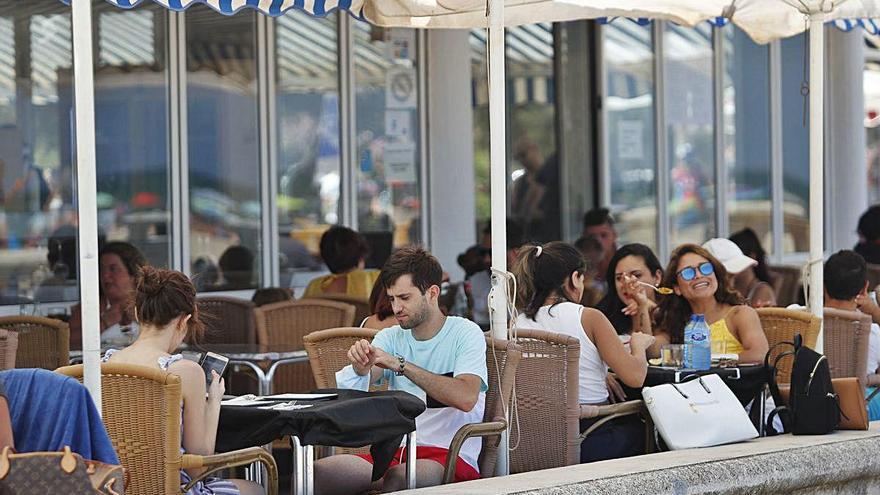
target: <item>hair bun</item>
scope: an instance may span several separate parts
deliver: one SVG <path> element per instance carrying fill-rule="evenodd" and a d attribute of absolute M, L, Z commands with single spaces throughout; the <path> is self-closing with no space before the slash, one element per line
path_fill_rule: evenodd
<path fill-rule="evenodd" d="M 150 266 L 143 266 L 140 272 L 139 283 L 137 287 L 137 291 L 145 296 L 152 297 L 159 295 L 164 287 L 167 277 L 164 277 L 161 271 Z"/>

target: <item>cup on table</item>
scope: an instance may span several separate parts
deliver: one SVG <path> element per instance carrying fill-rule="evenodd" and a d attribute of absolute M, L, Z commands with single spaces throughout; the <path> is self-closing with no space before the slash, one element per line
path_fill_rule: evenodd
<path fill-rule="evenodd" d="M 663 344 L 660 349 L 661 365 L 666 366 L 680 368 L 683 362 L 683 352 L 684 348 L 683 344 Z"/>
<path fill-rule="evenodd" d="M 727 354 L 727 342 L 723 340 L 711 340 L 710 344 L 711 348 L 711 355 Z"/>

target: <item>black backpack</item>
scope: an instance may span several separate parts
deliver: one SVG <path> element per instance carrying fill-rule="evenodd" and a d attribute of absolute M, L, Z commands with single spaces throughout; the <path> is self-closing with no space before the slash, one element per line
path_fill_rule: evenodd
<path fill-rule="evenodd" d="M 817 435 L 830 433 L 836 428 L 840 420 L 840 410 L 837 396 L 833 390 L 827 357 L 803 345 L 801 334 L 796 334 L 793 342 L 782 342 L 775 345 L 766 354 L 764 363 L 768 373 L 768 381 L 773 398 L 777 405 L 784 403 L 778 388 L 776 380 L 777 365 L 780 360 L 789 356 L 794 356 L 790 386 L 789 405 L 776 407 L 770 414 L 767 420 L 767 428 L 771 435 L 776 433 L 772 426 L 774 416 L 779 415 L 784 427 L 784 432 L 790 432 L 795 435 Z M 768 366 L 771 352 L 779 346 L 790 346 L 793 350 L 781 353 L 774 361 L 772 366 Z"/>

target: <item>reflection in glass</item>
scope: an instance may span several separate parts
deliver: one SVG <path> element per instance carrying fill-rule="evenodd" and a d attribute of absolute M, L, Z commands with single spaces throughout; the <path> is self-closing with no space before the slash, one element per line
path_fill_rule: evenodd
<path fill-rule="evenodd" d="M 364 233 L 372 232 L 390 235 L 395 246 L 421 242 L 421 237 L 420 150 L 420 135 L 418 114 L 419 88 L 416 32 L 410 29 L 396 28 L 381 29 L 362 22 L 353 22 L 356 100 L 356 156 L 358 171 L 356 183 L 357 191 L 358 230 Z"/>
<path fill-rule="evenodd" d="M 510 216 L 516 220 L 524 230 L 525 238 L 535 242 L 546 242 L 560 239 L 559 161 L 557 153 L 555 100 L 553 91 L 554 63 L 553 29 L 551 23 L 517 26 L 506 30 L 507 73 L 509 92 L 509 129 L 511 148 L 510 177 L 513 182 L 510 191 Z"/>
<path fill-rule="evenodd" d="M 656 250 L 657 230 L 654 124 L 654 107 L 653 44 L 650 24 L 644 27 L 623 19 L 603 26 L 603 54 L 605 78 L 604 92 L 606 169 L 610 175 L 611 208 L 616 212 L 616 227 L 622 243 L 637 242 L 645 244 Z"/>
<path fill-rule="evenodd" d="M 78 296 L 76 256 L 76 218 L 72 200 L 73 184 L 70 148 L 70 128 L 72 93 L 70 8 L 53 0 L 38 0 L 27 2 L 0 0 L 0 206 L 0 304 L 36 301 L 42 302 L 75 300 Z M 21 306 L 23 312 L 46 312 L 33 305 Z"/>
<path fill-rule="evenodd" d="M 809 251 L 809 129 L 803 115 L 808 115 L 808 99 L 802 95 L 804 52 L 806 48 L 806 36 L 802 34 L 797 36 L 781 40 L 782 85 L 781 89 L 782 109 L 783 176 L 783 213 L 784 217 L 783 254 Z"/>
<path fill-rule="evenodd" d="M 508 85 L 507 104 L 509 122 L 508 143 L 508 168 L 509 216 L 521 223 L 527 240 L 542 242 L 559 239 L 561 226 L 559 180 L 559 165 L 557 156 L 555 96 L 554 91 L 554 62 L 553 27 L 548 23 L 508 28 L 505 34 Z M 486 58 L 486 30 L 474 29 L 470 35 L 473 94 L 474 158 L 476 194 L 476 219 L 483 225 L 490 219 L 488 88 Z"/>
<path fill-rule="evenodd" d="M 167 79 L 164 47 L 167 10 L 156 5 L 145 3 L 132 10 L 121 10 L 105 3 L 98 3 L 95 18 L 99 49 L 96 61 L 95 88 L 97 177 L 99 225 L 109 240 L 121 240 L 134 244 L 153 266 L 168 266 L 170 245 L 169 229 L 170 215 L 168 146 L 167 139 Z"/>
<path fill-rule="evenodd" d="M 715 199 L 714 166 L 714 126 L 712 26 L 705 22 L 693 28 L 686 28 L 667 22 L 664 32 L 666 114 L 665 119 L 668 136 L 668 157 L 670 180 L 670 247 L 685 243 L 702 243 L 715 233 L 714 203 Z"/>
<path fill-rule="evenodd" d="M 290 286 L 295 272 L 320 270 L 321 264 L 316 260 L 321 233 L 329 226 L 339 222 L 340 186 L 341 178 L 337 32 L 336 14 L 317 19 L 299 12 L 291 12 L 276 19 L 276 94 L 278 149 L 278 208 L 281 285 Z M 306 58 L 301 51 L 281 48 L 294 46 L 306 48 L 315 45 L 320 46 Z M 311 276 L 305 276 L 292 282 L 300 285 Z"/>
<path fill-rule="evenodd" d="M 251 288 L 256 287 L 260 279 L 260 218 L 261 214 L 258 136 L 255 32 L 256 28 L 256 13 L 244 11 L 234 16 L 224 16 L 203 5 L 194 5 L 186 11 L 188 146 L 190 215 L 190 257 L 194 276 L 200 290 L 217 290 Z M 229 250 L 233 245 L 245 248 Z"/>
<path fill-rule="evenodd" d="M 732 25 L 715 32 L 723 34 L 724 64 L 723 99 L 724 161 L 729 183 L 728 188 L 721 200 L 727 203 L 730 234 L 746 227 L 753 229 L 767 252 L 772 252 L 771 222 L 771 179 L 769 47 L 755 43 L 743 32 Z"/>
<path fill-rule="evenodd" d="M 865 96 L 866 134 L 868 195 L 868 204 L 875 204 L 880 203 L 880 64 L 874 62 L 866 64 L 863 85 Z M 875 56 L 878 52 L 877 48 L 865 48 Z"/>

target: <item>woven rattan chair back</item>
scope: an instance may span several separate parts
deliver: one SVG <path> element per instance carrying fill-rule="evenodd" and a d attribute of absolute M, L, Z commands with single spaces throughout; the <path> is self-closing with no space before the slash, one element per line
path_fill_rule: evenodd
<path fill-rule="evenodd" d="M 316 331 L 303 337 L 304 347 L 308 354 L 311 369 L 317 388 L 337 388 L 335 373 L 350 364 L 347 354 L 352 345 L 363 338 L 371 342 L 378 330 L 352 327 L 342 327 Z"/>
<path fill-rule="evenodd" d="M 0 370 L 10 369 L 15 368 L 16 356 L 18 344 L 18 335 L 16 332 L 8 330 L 0 329 Z"/>
<path fill-rule="evenodd" d="M 510 473 L 517 473 L 565 466 L 579 463 L 580 458 L 579 425 L 579 363 L 580 345 L 578 340 L 571 336 L 538 330 L 515 330 L 517 343 L 523 350 L 516 374 L 516 416 L 511 422 L 510 444 L 516 447 L 510 454 Z"/>
<path fill-rule="evenodd" d="M 823 330 L 823 351 L 828 360 L 831 377 L 835 378 L 854 377 L 858 378 L 862 386 L 866 386 L 866 381 L 871 319 L 869 315 L 858 312 L 845 311 L 832 308 L 824 308 Z"/>
<path fill-rule="evenodd" d="M 220 296 L 211 296 L 209 297 L 199 297 L 198 302 L 199 313 L 205 325 L 205 334 L 204 339 L 206 343 L 221 344 L 256 344 L 256 327 L 254 315 L 254 305 L 251 301 L 239 298 Z"/>
<path fill-rule="evenodd" d="M 155 495 L 162 488 L 164 494 L 180 494 L 181 444 L 181 383 L 179 377 L 160 369 L 126 364 L 105 363 L 101 365 L 102 381 L 102 419 L 122 465 L 130 472 L 130 483 L 126 491 L 126 495 Z M 83 365 L 63 367 L 56 371 L 82 380 Z"/>
<path fill-rule="evenodd" d="M 355 307 L 349 304 L 321 299 L 305 299 L 297 301 L 287 301 L 265 305 L 254 310 L 256 320 L 258 342 L 262 344 L 285 344 L 303 348 L 303 337 L 312 332 L 327 329 L 352 326 L 354 322 Z M 273 382 L 273 391 L 277 393 L 288 392 L 306 392 L 315 388 L 315 382 L 308 363 L 299 363 L 278 367 Z"/>
<path fill-rule="evenodd" d="M 313 296 L 305 300 L 313 299 L 333 301 L 349 304 L 355 307 L 354 324 L 359 324 L 372 314 L 368 298 L 351 296 L 344 294 L 324 293 L 324 294 Z"/>
<path fill-rule="evenodd" d="M 17 368 L 39 368 L 52 370 L 69 364 L 69 329 L 67 323 L 58 320 L 36 316 L 11 316 L 7 317 L 0 317 L 0 328 L 18 333 L 18 346 L 15 363 Z"/>
<path fill-rule="evenodd" d="M 784 346 L 774 349 L 775 344 L 782 342 L 792 342 L 796 334 L 800 334 L 803 338 L 804 345 L 810 348 L 815 349 L 821 323 L 821 319 L 806 311 L 777 308 L 758 308 L 757 312 L 763 329 L 771 349 L 770 363 L 772 364 L 778 355 L 791 349 Z M 789 383 L 793 361 L 792 357 L 782 358 L 777 365 L 777 372 L 776 379 L 778 383 Z"/>
<path fill-rule="evenodd" d="M 488 388 L 485 401 L 484 421 L 496 421 L 505 418 L 505 413 L 512 410 L 513 393 L 517 370 L 522 357 L 522 347 L 515 342 L 487 337 L 487 368 Z M 485 478 L 494 476 L 500 439 L 499 437 L 484 437 L 480 456 L 478 460 L 481 477 Z"/>
<path fill-rule="evenodd" d="M 801 285 L 802 270 L 800 267 L 781 265 L 768 266 L 768 270 L 773 277 L 773 281 L 772 285 L 777 297 L 777 304 L 782 307 L 797 303 L 799 298 L 799 289 Z"/>

